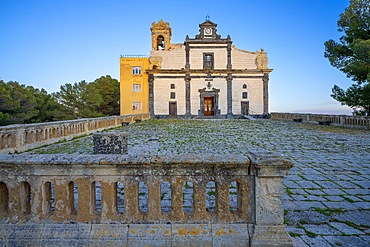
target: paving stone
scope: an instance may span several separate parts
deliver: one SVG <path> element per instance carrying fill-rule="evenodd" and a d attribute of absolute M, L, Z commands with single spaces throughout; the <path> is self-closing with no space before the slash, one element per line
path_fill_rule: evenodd
<path fill-rule="evenodd" d="M 363 235 L 359 236 L 359 237 L 370 245 L 370 235 Z"/>
<path fill-rule="evenodd" d="M 323 204 L 329 208 L 334 209 L 338 209 L 351 210 L 355 210 L 360 208 L 360 207 L 346 201 L 341 201 L 343 202 L 322 202 Z"/>
<path fill-rule="evenodd" d="M 300 188 L 300 186 L 294 182 L 289 180 L 285 180 L 287 181 L 284 181 L 284 185 L 289 188 Z"/>
<path fill-rule="evenodd" d="M 364 240 L 359 237 L 353 236 L 324 236 L 325 240 L 326 240 L 331 244 L 334 246 L 351 247 L 368 247 L 369 245 Z"/>
<path fill-rule="evenodd" d="M 293 226 L 286 226 L 286 229 L 289 234 L 290 232 L 293 233 L 301 235 L 305 235 L 306 234 L 304 230 L 305 229 L 295 227 Z"/>
<path fill-rule="evenodd" d="M 360 202 L 364 200 L 360 198 L 355 196 L 348 195 L 343 197 L 346 197 L 344 198 L 354 202 Z"/>
<path fill-rule="evenodd" d="M 308 201 L 293 201 L 288 205 L 284 204 L 284 208 L 290 210 L 308 210 L 316 208 L 327 208 L 321 202 L 317 202 L 313 201 L 314 202 Z"/>
<path fill-rule="evenodd" d="M 365 181 L 351 181 L 354 183 L 360 186 L 365 189 L 370 189 L 370 181 L 367 181 L 363 180 Z"/>
<path fill-rule="evenodd" d="M 307 199 L 302 195 L 291 195 L 291 197 L 295 200 L 302 201 Z"/>
<path fill-rule="evenodd" d="M 325 198 L 326 198 L 330 201 L 344 201 L 345 199 L 343 197 L 339 196 L 325 196 Z"/>
<path fill-rule="evenodd" d="M 339 185 L 334 183 L 330 181 L 315 181 L 319 186 L 325 189 L 337 189 L 342 188 Z"/>
<path fill-rule="evenodd" d="M 297 225 L 298 223 L 305 222 L 309 224 L 317 224 L 329 222 L 331 216 L 327 216 L 315 211 L 289 211 L 285 217 L 288 221 L 289 225 Z"/>
<path fill-rule="evenodd" d="M 306 235 L 302 236 L 301 235 L 301 239 L 309 246 L 326 247 L 332 246 L 321 236 L 318 236 L 314 238 L 309 237 Z"/>
<path fill-rule="evenodd" d="M 309 245 L 308 245 L 299 237 L 294 237 L 292 238 L 293 244 L 293 246 L 298 247 L 309 247 Z"/>
<path fill-rule="evenodd" d="M 290 191 L 294 194 L 303 195 L 307 195 L 308 194 L 305 190 L 301 189 L 290 189 Z"/>
<path fill-rule="evenodd" d="M 344 191 L 348 194 L 355 195 L 370 195 L 370 190 L 368 189 L 347 189 Z"/>
<path fill-rule="evenodd" d="M 309 189 L 305 190 L 308 191 L 306 192 L 312 195 L 324 195 L 327 194 L 320 189 L 316 189 L 308 190 Z"/>
<path fill-rule="evenodd" d="M 359 230 L 348 225 L 344 223 L 338 222 L 331 222 L 328 224 L 337 229 L 343 233 L 347 235 L 362 235 L 366 233 L 364 232 Z"/>
<path fill-rule="evenodd" d="M 354 204 L 354 205 L 360 208 L 365 209 L 370 209 L 370 202 L 356 202 L 352 204 Z"/>
<path fill-rule="evenodd" d="M 367 195 L 363 196 L 357 196 L 360 198 L 365 201 L 370 201 L 370 195 Z"/>
<path fill-rule="evenodd" d="M 341 232 L 333 228 L 328 225 L 324 224 L 318 225 L 310 224 L 306 224 L 302 226 L 308 231 L 319 235 L 340 235 L 341 233 Z"/>
<path fill-rule="evenodd" d="M 333 216 L 333 218 L 339 221 L 344 222 L 348 221 L 351 222 L 355 223 L 357 225 L 361 225 L 365 226 L 370 227 L 370 211 L 358 210 L 360 211 L 354 211 L 344 212 L 344 213 Z"/>
<path fill-rule="evenodd" d="M 328 200 L 324 197 L 316 196 L 312 195 L 308 195 L 306 198 L 306 200 L 315 201 L 326 201 Z"/>
<path fill-rule="evenodd" d="M 300 181 L 295 181 L 300 187 L 304 189 L 311 188 L 316 189 L 320 189 L 321 187 L 314 183 L 314 182 L 306 180 L 302 180 Z"/>
<path fill-rule="evenodd" d="M 353 189 L 357 189 L 361 188 L 360 186 L 353 183 L 349 181 L 337 180 L 335 180 L 335 183 L 339 184 L 339 186 L 343 189 L 348 189 L 346 188 Z"/>
<path fill-rule="evenodd" d="M 346 194 L 347 190 L 346 191 L 346 192 L 341 191 L 343 190 L 337 189 L 322 189 L 323 192 L 327 195 L 342 195 Z"/>

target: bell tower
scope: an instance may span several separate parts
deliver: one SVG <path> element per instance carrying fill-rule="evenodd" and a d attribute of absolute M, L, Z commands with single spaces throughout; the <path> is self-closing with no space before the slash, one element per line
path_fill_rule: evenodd
<path fill-rule="evenodd" d="M 159 20 L 158 23 L 153 22 L 152 25 L 151 29 L 152 35 L 152 50 L 169 50 L 170 46 L 170 41 L 172 33 L 171 34 L 171 29 L 168 22 L 164 22 L 163 20 Z"/>

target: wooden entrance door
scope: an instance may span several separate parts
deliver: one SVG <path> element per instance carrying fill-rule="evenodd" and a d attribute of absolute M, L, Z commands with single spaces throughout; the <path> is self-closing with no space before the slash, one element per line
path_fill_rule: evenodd
<path fill-rule="evenodd" d="M 177 114 L 177 102 L 169 102 L 169 115 L 172 116 L 176 116 Z"/>
<path fill-rule="evenodd" d="M 241 104 L 241 114 L 244 115 L 249 115 L 249 101 L 242 101 Z"/>
<path fill-rule="evenodd" d="M 213 116 L 214 114 L 214 97 L 204 97 L 204 116 Z"/>

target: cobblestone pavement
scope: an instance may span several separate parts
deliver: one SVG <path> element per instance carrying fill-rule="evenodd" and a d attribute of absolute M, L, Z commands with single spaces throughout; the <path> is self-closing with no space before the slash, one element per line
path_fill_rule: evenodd
<path fill-rule="evenodd" d="M 293 159 L 297 163 L 285 179 L 286 195 L 284 196 L 285 224 L 296 246 L 370 246 L 370 130 L 363 130 L 347 129 L 339 127 L 266 120 L 152 120 L 136 123 L 121 128 L 129 133 L 129 153 L 161 154 L 202 153 L 240 153 L 249 150 L 270 150 L 279 152 Z M 57 144 L 31 151 L 33 153 L 92 153 L 93 148 L 91 135 L 76 140 Z"/>

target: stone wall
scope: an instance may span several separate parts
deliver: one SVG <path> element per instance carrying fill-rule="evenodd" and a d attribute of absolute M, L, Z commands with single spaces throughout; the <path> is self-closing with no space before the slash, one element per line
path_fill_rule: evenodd
<path fill-rule="evenodd" d="M 65 139 L 70 139 L 74 137 L 113 127 L 120 126 L 122 122 L 132 122 L 138 119 L 149 119 L 149 114 L 140 114 L 136 115 L 115 116 L 96 118 L 82 119 L 63 121 L 51 122 L 32 124 L 12 125 L 0 127 L 0 153 L 11 153 L 18 152 L 48 144 L 50 144 Z"/>
<path fill-rule="evenodd" d="M 161 246 L 269 246 L 291 246 L 292 242 L 283 225 L 283 209 L 282 205 L 283 179 L 287 172 L 293 165 L 291 161 L 275 153 L 247 153 L 246 155 L 232 156 L 205 155 L 200 158 L 192 155 L 167 157 L 151 156 L 107 155 L 0 155 L 0 244 L 7 246 L 30 244 L 37 246 L 57 244 L 67 246 L 86 246 L 102 244 L 112 246 L 116 244 L 123 246 L 142 245 Z M 214 211 L 208 212 L 206 202 L 206 184 L 211 181 L 215 183 L 215 195 L 216 205 Z M 170 183 L 171 205 L 169 212 L 163 212 L 161 205 L 162 198 L 161 185 L 165 182 Z M 192 212 L 184 211 L 184 193 L 187 183 L 191 183 L 193 187 Z M 230 185 L 236 181 L 237 206 L 235 211 L 230 211 Z M 139 189 L 140 181 L 147 185 L 147 207 L 144 211 L 139 205 L 142 195 Z M 118 199 L 118 190 L 122 185 L 124 189 L 124 200 Z M 98 193 L 97 184 L 101 187 Z"/>
<path fill-rule="evenodd" d="M 345 115 L 336 115 L 314 114 L 292 113 L 271 113 L 271 119 L 292 121 L 295 119 L 302 119 L 302 122 L 316 123 L 321 122 L 327 122 L 335 126 L 341 126 L 361 128 L 365 128 L 370 129 L 370 118 L 366 117 L 356 117 Z"/>

